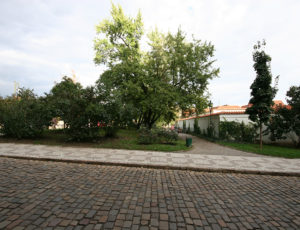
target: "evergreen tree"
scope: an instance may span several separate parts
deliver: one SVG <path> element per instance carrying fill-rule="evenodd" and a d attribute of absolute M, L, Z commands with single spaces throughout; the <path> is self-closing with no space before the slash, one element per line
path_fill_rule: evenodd
<path fill-rule="evenodd" d="M 255 122 L 257 122 L 260 130 L 260 149 L 262 149 L 262 125 L 268 123 L 270 116 L 272 112 L 273 99 L 277 91 L 276 87 L 271 87 L 272 80 L 272 76 L 270 68 L 271 57 L 265 53 L 264 48 L 266 44 L 264 39 L 262 43 L 258 42 L 254 47 L 253 58 L 254 64 L 253 66 L 255 70 L 256 74 L 256 78 L 250 87 L 251 91 L 251 97 L 249 103 L 252 105 L 246 111 L 249 115 L 249 119 Z M 276 82 L 277 84 L 278 77 L 276 77 Z"/>

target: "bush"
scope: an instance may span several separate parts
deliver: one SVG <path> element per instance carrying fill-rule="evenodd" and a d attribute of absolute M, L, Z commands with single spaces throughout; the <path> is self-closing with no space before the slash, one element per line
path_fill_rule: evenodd
<path fill-rule="evenodd" d="M 242 142 L 254 142 L 257 136 L 257 134 L 256 127 L 252 124 L 245 125 L 244 122 L 241 123 L 233 121 L 222 121 L 220 122 L 219 131 L 219 138 L 223 140 L 228 140 Z"/>
<path fill-rule="evenodd" d="M 64 77 L 61 82 L 54 85 L 47 97 L 49 103 L 53 112 L 53 117 L 60 117 L 64 122 L 66 126 L 65 132 L 68 136 L 68 140 L 77 141 L 93 141 L 99 139 L 100 135 L 100 130 L 103 126 L 100 127 L 99 123 L 106 125 L 104 127 L 106 136 L 110 136 L 114 135 L 114 131 L 110 127 L 106 127 L 109 122 L 109 116 L 114 113 L 110 109 L 110 103 L 102 103 L 101 98 L 95 88 L 89 87 L 84 88 L 78 83 L 74 83 L 71 78 Z"/>
<path fill-rule="evenodd" d="M 190 125 L 189 123 L 187 131 L 185 132 L 189 134 L 191 133 Z"/>
<path fill-rule="evenodd" d="M 164 129 L 160 128 L 162 129 L 156 129 L 156 131 L 158 138 L 159 143 L 172 144 L 174 144 L 178 139 L 178 133 L 176 132 L 177 131 Z M 155 133 L 155 130 L 154 131 Z"/>
<path fill-rule="evenodd" d="M 20 139 L 25 138 L 35 138 L 41 136 L 43 130 L 49 126 L 51 118 L 51 115 L 48 109 L 48 107 L 43 98 L 39 98 L 34 94 L 32 90 L 21 88 L 18 93 L 17 97 L 9 97 L 1 100 L 0 104 L 0 131 L 4 136 L 16 138 Z"/>
<path fill-rule="evenodd" d="M 118 129 L 117 127 L 110 125 L 109 125 L 104 128 L 105 132 L 105 137 L 116 137 L 116 136 Z"/>
<path fill-rule="evenodd" d="M 152 130 L 145 128 L 140 128 L 139 132 L 138 133 L 138 143 L 141 144 L 151 144 L 156 143 L 158 138 L 156 132 L 155 132 Z"/>
<path fill-rule="evenodd" d="M 176 131 L 172 130 L 168 130 L 160 128 L 159 130 L 158 128 L 152 129 L 142 128 L 139 130 L 138 137 L 138 143 L 141 144 L 174 144 L 178 139 L 178 135 Z"/>
<path fill-rule="evenodd" d="M 182 130 L 184 134 L 186 131 L 186 122 L 187 121 L 183 120 L 183 129 Z"/>
<path fill-rule="evenodd" d="M 201 135 L 201 130 L 198 125 L 198 121 L 199 120 L 195 119 L 194 126 L 194 134 L 199 135 Z"/>
<path fill-rule="evenodd" d="M 208 128 L 207 126 L 206 135 L 207 137 L 214 138 L 215 136 L 215 127 L 213 123 L 209 124 Z"/>

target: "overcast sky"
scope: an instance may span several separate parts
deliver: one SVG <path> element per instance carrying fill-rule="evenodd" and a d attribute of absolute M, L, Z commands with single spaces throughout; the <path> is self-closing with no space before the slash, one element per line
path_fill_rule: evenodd
<path fill-rule="evenodd" d="M 286 92 L 291 85 L 300 85 L 300 0 L 294 0 L 175 0 L 126 0 L 112 2 L 120 4 L 127 15 L 135 16 L 140 8 L 146 33 L 157 26 L 162 32 L 176 31 L 179 26 L 189 35 L 193 34 L 198 39 L 212 42 L 216 47 L 215 60 L 215 66 L 220 68 L 219 78 L 210 81 L 209 90 L 214 105 L 230 104 L 235 105 L 243 105 L 248 103 L 250 94 L 249 88 L 255 77 L 252 58 L 253 45 L 259 40 L 265 39 L 267 43 L 266 51 L 272 58 L 271 66 L 273 77 L 280 75 L 279 88 L 276 99 L 284 100 Z M 93 43 L 95 36 L 95 25 L 105 18 L 109 17 L 111 5 L 109 0 L 25 0 L 0 0 L 0 95 L 4 96 L 12 94 L 14 90 L 14 81 L 18 82 L 20 86 L 34 89 L 37 94 L 41 95 L 45 92 L 49 92 L 55 81 L 59 82 L 63 75 L 71 76 L 73 69 L 79 82 L 85 86 L 94 84 L 103 70 L 103 67 L 94 65 L 93 60 L 94 56 Z"/>

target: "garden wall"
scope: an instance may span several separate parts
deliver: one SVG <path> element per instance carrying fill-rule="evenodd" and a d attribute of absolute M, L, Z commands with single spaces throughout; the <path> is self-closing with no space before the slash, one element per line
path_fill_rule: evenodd
<path fill-rule="evenodd" d="M 207 115 L 196 117 L 183 119 L 179 119 L 176 124 L 177 124 L 177 127 L 183 130 L 183 124 L 185 121 L 186 125 L 186 131 L 190 125 L 190 131 L 193 132 L 194 130 L 194 123 L 197 122 L 199 127 L 201 131 L 201 133 L 206 133 L 208 127 L 210 123 L 211 122 L 214 128 L 215 137 L 219 137 L 219 125 L 220 121 L 230 121 L 243 122 L 246 124 L 253 122 L 247 118 L 250 116 L 247 114 L 242 114 L 238 113 L 240 114 L 217 114 Z M 270 135 L 264 135 L 263 138 L 263 142 L 266 143 L 274 143 L 285 144 L 289 145 L 294 143 L 293 142 L 292 140 L 297 138 L 297 137 L 294 133 L 290 133 L 286 135 L 287 139 L 278 140 L 274 142 L 269 139 Z M 263 130 L 266 130 L 266 126 L 263 126 Z"/>

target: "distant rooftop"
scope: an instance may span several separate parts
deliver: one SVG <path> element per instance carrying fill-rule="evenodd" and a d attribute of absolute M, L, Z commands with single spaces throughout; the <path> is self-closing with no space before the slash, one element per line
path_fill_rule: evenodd
<path fill-rule="evenodd" d="M 199 114 L 199 116 L 209 115 L 212 114 L 212 115 L 224 113 L 224 114 L 235 113 L 244 113 L 247 108 L 253 106 L 250 104 L 248 104 L 246 105 L 241 106 L 237 105 L 223 105 L 212 107 L 210 112 L 210 108 L 206 108 L 202 114 Z M 196 116 L 195 111 L 195 109 L 191 109 L 191 113 L 190 115 L 189 111 L 184 112 L 186 118 L 194 117 Z M 283 102 L 282 100 L 274 100 L 274 105 L 273 107 L 274 109 L 279 106 L 286 106 Z"/>

